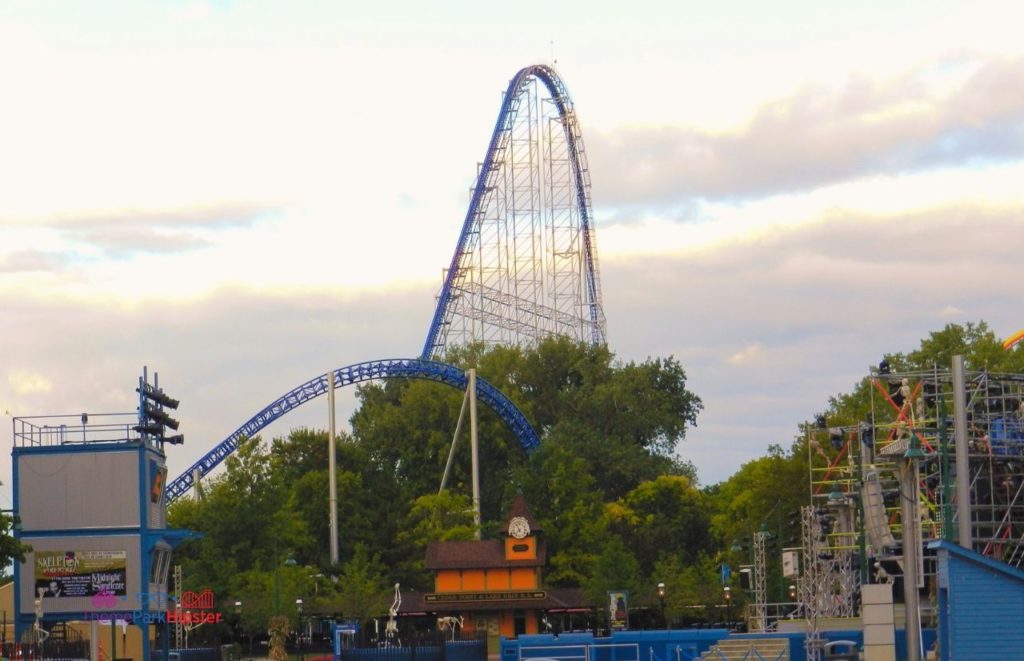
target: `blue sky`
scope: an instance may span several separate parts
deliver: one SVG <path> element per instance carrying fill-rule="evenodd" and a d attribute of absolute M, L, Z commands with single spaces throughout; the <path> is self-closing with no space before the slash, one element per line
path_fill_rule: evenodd
<path fill-rule="evenodd" d="M 423 341 L 440 277 L 457 239 L 477 161 L 481 161 L 506 83 L 521 66 L 554 60 L 575 99 L 589 155 L 610 345 L 625 361 L 672 354 L 680 359 L 707 408 L 681 449 L 706 483 L 722 480 L 772 443 L 789 444 L 799 424 L 860 379 L 883 352 L 911 350 L 924 335 L 951 322 L 986 320 L 1003 337 L 1021 328 L 1019 246 L 1024 245 L 1024 51 L 1017 34 L 1024 12 L 1013 2 L 549 3 L 6 2 L 0 5 L 0 77 L 6 84 L 0 112 L 0 409 L 14 415 L 132 410 L 135 378 L 145 363 L 181 398 L 186 446 L 171 450 L 171 473 L 184 468 L 278 395 L 330 368 L 376 358 L 416 355 Z M 325 402 L 279 424 L 271 435 L 299 425 L 326 425 Z"/>

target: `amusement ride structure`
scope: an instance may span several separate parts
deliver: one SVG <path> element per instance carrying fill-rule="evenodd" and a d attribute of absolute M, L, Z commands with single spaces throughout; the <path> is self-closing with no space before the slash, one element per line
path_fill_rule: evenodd
<path fill-rule="evenodd" d="M 602 345 L 606 339 L 590 193 L 590 179 L 582 134 L 569 93 L 552 66 L 532 65 L 517 72 L 508 85 L 484 160 L 480 165 L 456 248 L 444 279 L 420 357 L 369 361 L 336 369 L 301 384 L 267 405 L 166 486 L 167 502 L 177 499 L 236 450 L 240 439 L 250 437 L 299 406 L 336 388 L 372 380 L 395 378 L 427 379 L 464 389 L 470 379 L 464 370 L 433 359 L 444 355 L 446 347 L 473 341 L 491 345 L 531 344 L 546 336 L 561 335 Z M 521 411 L 495 387 L 477 377 L 477 393 L 511 428 L 527 452 L 537 448 L 540 440 Z"/>

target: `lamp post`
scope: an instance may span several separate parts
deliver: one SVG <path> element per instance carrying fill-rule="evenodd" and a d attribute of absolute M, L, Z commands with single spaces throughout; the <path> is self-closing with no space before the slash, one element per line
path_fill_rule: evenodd
<path fill-rule="evenodd" d="M 723 587 L 723 596 L 726 604 L 727 610 L 727 629 L 732 630 L 731 603 L 731 587 L 727 585 Z"/>
<path fill-rule="evenodd" d="M 303 634 L 302 629 L 302 620 L 303 600 L 299 598 L 295 601 L 298 617 L 298 621 L 297 642 L 300 661 L 304 659 L 302 648 L 302 638 Z"/>
<path fill-rule="evenodd" d="M 659 582 L 657 585 L 657 594 L 659 599 L 661 615 L 663 623 L 666 629 L 668 629 L 668 624 L 665 615 L 665 598 L 666 590 L 664 582 Z"/>
<path fill-rule="evenodd" d="M 234 602 L 234 611 L 236 618 L 237 625 L 238 629 L 237 628 L 236 636 L 242 635 L 243 629 L 241 619 L 242 603 L 239 599 Z"/>

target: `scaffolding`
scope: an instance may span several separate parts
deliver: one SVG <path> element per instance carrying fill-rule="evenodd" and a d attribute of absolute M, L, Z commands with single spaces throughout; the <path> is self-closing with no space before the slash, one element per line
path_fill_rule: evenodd
<path fill-rule="evenodd" d="M 936 563 L 926 547 L 937 538 L 955 541 L 993 559 L 1020 568 L 1024 565 L 1024 375 L 963 372 L 960 405 L 957 401 L 955 370 L 948 369 L 895 373 L 884 362 L 868 377 L 871 395 L 870 412 L 866 419 L 851 425 L 828 427 L 822 417 L 806 428 L 812 507 L 820 532 L 820 540 L 805 532 L 805 567 L 802 585 L 814 576 L 814 590 L 830 592 L 830 599 L 844 615 L 856 615 L 858 585 L 864 582 L 901 582 L 904 573 L 903 532 L 907 515 L 920 536 L 921 552 L 914 555 L 919 586 L 932 587 Z M 961 488 L 968 494 L 966 507 L 961 507 L 957 495 L 956 439 L 962 439 L 968 475 Z M 804 611 L 821 615 L 829 610 L 810 587 L 801 590 Z M 899 466 L 906 465 L 911 457 L 919 469 L 916 485 L 899 489 Z M 905 498 L 916 504 L 901 511 L 901 500 Z M 954 422 L 962 418 L 961 429 Z"/>

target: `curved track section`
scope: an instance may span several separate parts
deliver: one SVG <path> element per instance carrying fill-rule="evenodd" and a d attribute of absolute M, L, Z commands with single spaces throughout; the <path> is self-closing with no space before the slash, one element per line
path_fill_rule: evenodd
<path fill-rule="evenodd" d="M 545 65 L 534 65 L 521 69 L 509 83 L 489 145 L 478 175 L 455 252 L 445 276 L 421 355 L 424 359 L 443 354 L 458 305 L 472 306 L 467 299 L 480 302 L 472 314 L 476 324 L 503 324 L 513 333 L 536 337 L 546 331 L 538 331 L 537 319 L 544 319 L 558 329 L 573 327 L 580 339 L 588 339 L 594 343 L 606 343 L 605 317 L 603 312 L 592 220 L 589 173 L 581 133 L 567 89 L 553 68 Z M 524 210 L 517 207 L 522 196 L 519 166 L 516 145 L 526 139 L 514 130 L 517 114 L 532 114 L 534 105 L 541 105 L 526 93 L 536 79 L 543 83 L 556 107 L 567 154 L 563 158 L 568 160 L 567 178 L 571 180 L 579 227 L 573 233 L 574 251 L 579 254 L 584 283 L 573 305 L 546 306 L 521 290 L 522 281 L 513 283 L 511 290 L 499 290 L 484 283 L 467 283 L 467 277 L 474 269 L 472 254 L 479 246 L 484 225 L 494 225 L 494 219 L 488 217 L 488 207 L 501 207 L 513 225 Z M 574 202 L 568 196 L 548 191 L 552 198 L 546 202 L 553 208 L 563 209 Z M 493 271 L 508 267 L 509 258 L 505 262 L 474 265 L 479 272 Z M 565 255 L 564 247 L 548 246 L 552 264 Z M 551 178 L 560 166 L 549 162 L 539 178 Z M 514 253 L 517 228 L 512 228 L 511 249 L 496 252 Z M 546 227 L 542 230 L 553 235 L 566 229 Z M 505 198 L 495 201 L 496 190 L 505 190 Z M 536 290 L 534 282 L 527 281 L 527 290 Z M 581 312 L 589 321 L 579 325 Z M 531 200 L 527 213 L 536 213 Z"/>
<path fill-rule="evenodd" d="M 239 440 L 253 436 L 268 425 L 304 403 L 326 393 L 328 389 L 328 379 L 325 373 L 295 388 L 267 406 L 240 427 L 181 475 L 169 483 L 166 489 L 166 500 L 172 502 L 187 492 L 193 485 L 196 474 L 206 475 L 235 451 Z M 467 388 L 468 378 L 464 371 L 451 365 L 435 361 L 416 359 L 387 359 L 359 363 L 334 370 L 336 388 L 368 381 L 392 378 L 424 379 L 446 384 L 459 389 Z M 498 388 L 477 377 L 477 397 L 492 408 L 513 431 L 526 451 L 531 452 L 539 447 L 540 439 L 524 415 Z"/>

